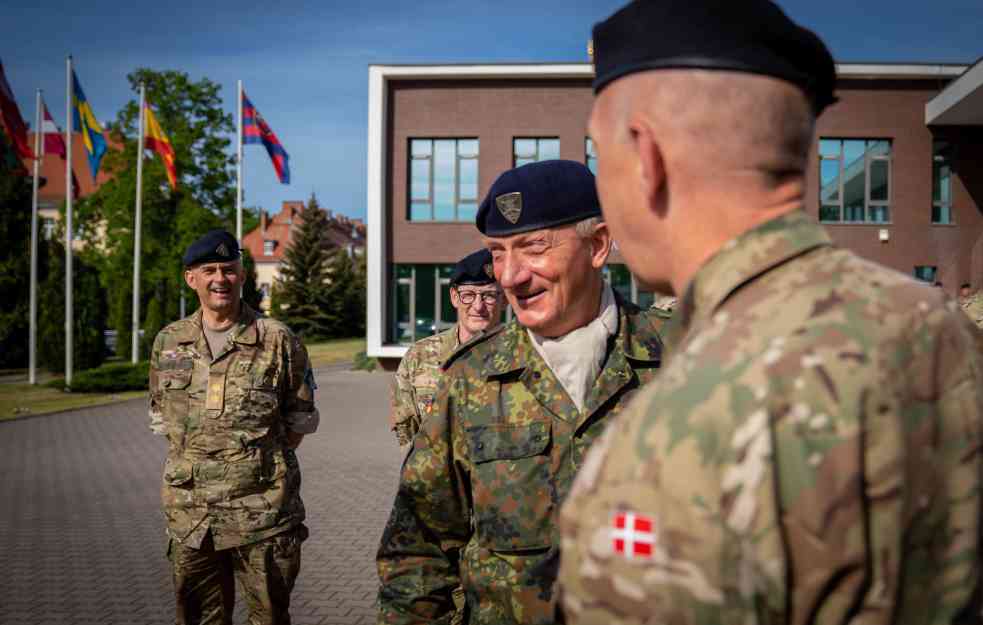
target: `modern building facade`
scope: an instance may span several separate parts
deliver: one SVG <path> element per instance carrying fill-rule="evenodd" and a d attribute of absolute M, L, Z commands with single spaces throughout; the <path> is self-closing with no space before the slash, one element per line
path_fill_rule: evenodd
<path fill-rule="evenodd" d="M 408 344 L 454 323 L 453 310 L 446 298 L 451 264 L 481 246 L 474 219 L 480 201 L 496 177 L 506 169 L 535 160 L 558 158 L 577 160 L 596 168 L 596 155 L 585 130 L 592 102 L 591 64 L 539 64 L 533 65 L 373 66 L 369 68 L 368 227 L 368 354 L 384 360 L 401 358 Z M 838 243 L 897 270 L 933 282 L 940 282 L 952 293 L 965 281 L 979 288 L 983 278 L 983 64 L 837 64 L 839 102 L 825 112 L 818 123 L 810 164 L 806 210 L 820 220 Z M 616 252 L 609 262 L 608 274 L 613 286 L 644 306 L 653 296 L 640 291 Z"/>

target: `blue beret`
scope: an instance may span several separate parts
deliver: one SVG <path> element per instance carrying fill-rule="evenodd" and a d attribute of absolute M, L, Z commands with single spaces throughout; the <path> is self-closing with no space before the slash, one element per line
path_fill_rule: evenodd
<path fill-rule="evenodd" d="M 507 171 L 500 175 L 479 207 L 476 220 L 477 227 L 482 234 L 491 237 L 505 237 L 520 233 L 567 224 L 600 215 L 601 209 L 596 190 L 594 176 L 584 164 L 567 160 L 548 160 L 528 164 Z"/>
<path fill-rule="evenodd" d="M 236 260 L 240 257 L 240 251 L 237 241 L 233 235 L 223 230 L 218 229 L 210 231 L 189 245 L 182 259 L 184 266 L 188 267 L 199 264 L 211 262 L 228 262 Z"/>
<path fill-rule="evenodd" d="M 595 75 L 593 86 L 596 94 L 617 78 L 639 71 L 683 68 L 734 71 L 765 75 L 785 80 L 801 88 L 811 100 L 816 114 L 834 102 L 835 66 L 827 47 L 814 33 L 795 24 L 771 0 L 746 0 L 722 2 L 718 0 L 688 0 L 681 2 L 634 0 L 604 21 L 594 25 L 593 32 Z"/>
<path fill-rule="evenodd" d="M 486 249 L 481 249 L 460 260 L 454 267 L 450 280 L 450 285 L 455 286 L 462 284 L 484 285 L 494 283 L 495 279 L 493 269 L 492 253 Z"/>

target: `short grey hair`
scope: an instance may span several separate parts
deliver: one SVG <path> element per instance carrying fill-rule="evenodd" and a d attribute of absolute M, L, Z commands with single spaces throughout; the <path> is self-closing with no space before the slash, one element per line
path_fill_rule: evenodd
<path fill-rule="evenodd" d="M 592 236 L 596 226 L 604 222 L 603 216 L 593 216 L 576 222 L 575 227 L 575 231 L 578 237 L 582 239 L 586 239 Z"/>

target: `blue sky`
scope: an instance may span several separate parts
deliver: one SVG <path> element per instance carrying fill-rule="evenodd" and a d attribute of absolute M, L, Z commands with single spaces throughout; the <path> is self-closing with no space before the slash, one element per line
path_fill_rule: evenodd
<path fill-rule="evenodd" d="M 623 0 L 322 1 L 318 2 L 195 1 L 89 0 L 85 2 L 1 0 L 5 24 L 0 56 L 25 118 L 33 118 L 33 90 L 42 88 L 57 123 L 64 124 L 65 55 L 74 54 L 78 76 L 99 119 L 108 121 L 133 95 L 124 76 L 139 66 L 185 71 L 195 79 L 205 76 L 221 84 L 226 110 L 234 113 L 235 81 L 242 78 L 249 96 L 290 153 L 291 185 L 279 185 L 262 145 L 245 147 L 245 203 L 277 211 L 283 200 L 306 199 L 313 189 L 324 207 L 356 217 L 365 217 L 366 174 L 367 67 L 371 63 L 433 63 L 557 61 L 586 62 L 586 44 L 592 24 L 622 6 Z M 779 4 L 795 20 L 816 31 L 826 41 L 838 61 L 973 62 L 983 54 L 979 28 L 983 21 L 983 3 L 979 0 L 780 0 Z"/>

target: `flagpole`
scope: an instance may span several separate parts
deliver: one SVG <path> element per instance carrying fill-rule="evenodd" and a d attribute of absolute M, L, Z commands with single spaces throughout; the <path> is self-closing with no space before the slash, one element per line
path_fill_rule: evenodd
<path fill-rule="evenodd" d="M 29 384 L 36 385 L 36 350 L 37 328 L 37 279 L 38 213 L 39 177 L 41 159 L 43 155 L 43 148 L 42 91 L 38 88 L 36 98 L 35 139 L 35 156 L 33 172 L 33 193 L 32 200 L 30 268 L 29 321 Z"/>
<path fill-rule="evenodd" d="M 137 364 L 139 357 L 139 326 L 140 304 L 140 270 L 141 248 L 142 206 L 142 166 L 144 153 L 145 117 L 144 109 L 146 101 L 145 96 L 145 85 L 141 84 L 140 89 L 139 118 L 139 134 L 137 156 L 137 170 L 134 236 L 134 266 L 132 312 L 131 362 Z"/>
<path fill-rule="evenodd" d="M 242 114 L 243 88 L 242 81 L 238 79 L 237 84 L 237 175 L 236 202 L 236 237 L 241 247 L 242 241 L 242 177 L 243 169 Z"/>
<path fill-rule="evenodd" d="M 65 258 L 66 271 L 65 286 L 65 332 L 66 340 L 65 363 L 65 386 L 70 388 L 72 379 L 74 317 L 73 312 L 73 252 L 72 248 L 73 232 L 73 191 L 71 174 L 72 170 L 72 139 L 73 129 L 72 98 L 72 58 L 70 54 L 66 61 L 66 187 Z"/>

